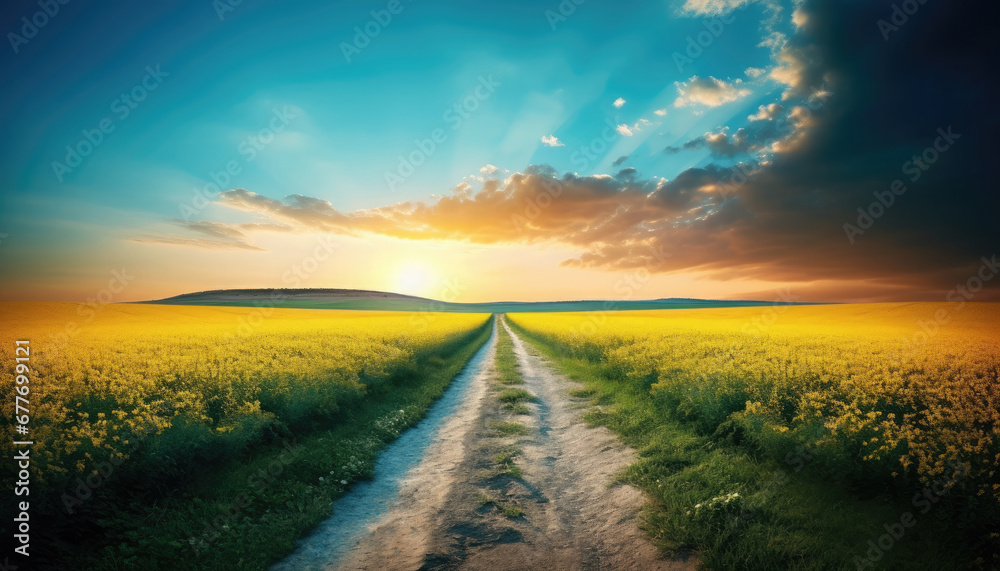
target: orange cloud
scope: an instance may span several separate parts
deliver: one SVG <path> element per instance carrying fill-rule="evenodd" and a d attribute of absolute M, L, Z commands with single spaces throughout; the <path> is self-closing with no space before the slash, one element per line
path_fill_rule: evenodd
<path fill-rule="evenodd" d="M 907 291 L 926 299 L 931 291 L 945 291 L 974 268 L 957 262 L 949 246 L 923 236 L 919 228 L 886 228 L 884 235 L 872 235 L 863 248 L 854 248 L 844 237 L 841 225 L 866 187 L 882 187 L 882 179 L 861 180 L 858 190 L 827 181 L 825 193 L 815 189 L 815 165 L 802 164 L 799 150 L 759 166 L 689 168 L 674 179 L 638 179 L 634 169 L 625 169 L 616 176 L 557 175 L 550 167 L 531 167 L 504 180 L 487 180 L 477 192 L 468 187 L 427 202 L 404 202 L 372 209 L 340 212 L 328 201 L 296 194 L 279 201 L 241 188 L 221 193 L 220 204 L 270 220 L 257 226 L 191 222 L 188 228 L 234 247 L 254 247 L 245 241 L 248 230 L 319 232 L 356 236 L 376 235 L 413 240 L 453 241 L 480 244 L 563 244 L 580 253 L 561 262 L 561 266 L 621 271 L 642 268 L 651 272 L 694 272 L 715 280 L 763 280 L 774 282 L 868 281 L 882 294 L 892 297 Z M 211 247 L 219 246 L 177 238 L 161 238 L 149 241 Z M 899 240 L 911 240 L 913 248 L 900 248 Z"/>

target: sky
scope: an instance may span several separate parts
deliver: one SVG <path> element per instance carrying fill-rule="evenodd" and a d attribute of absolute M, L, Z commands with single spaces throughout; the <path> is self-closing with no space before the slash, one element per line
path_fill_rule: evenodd
<path fill-rule="evenodd" d="M 155 4 L 9 1 L 2 10 L 4 90 L 0 91 L 0 264 L 0 300 L 135 301 L 210 289 L 260 287 L 337 287 L 393 291 L 452 301 L 697 298 L 821 301 L 944 301 L 956 291 L 969 300 L 1000 300 L 996 179 L 997 51 L 985 2 L 849 0 L 661 0 L 649 3 L 576 0 L 476 4 L 419 0 L 349 2 L 226 0 Z"/>

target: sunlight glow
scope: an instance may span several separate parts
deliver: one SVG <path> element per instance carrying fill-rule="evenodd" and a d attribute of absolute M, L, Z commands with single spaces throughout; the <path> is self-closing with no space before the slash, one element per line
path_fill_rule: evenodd
<path fill-rule="evenodd" d="M 400 293 L 419 296 L 426 296 L 430 287 L 437 281 L 434 271 L 423 263 L 411 262 L 401 268 L 397 276 L 397 286 L 396 291 Z"/>

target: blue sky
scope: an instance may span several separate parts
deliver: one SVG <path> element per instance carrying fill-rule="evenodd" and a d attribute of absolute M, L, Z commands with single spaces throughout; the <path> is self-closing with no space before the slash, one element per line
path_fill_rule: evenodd
<path fill-rule="evenodd" d="M 664 157 L 661 148 L 744 115 L 779 87 L 766 83 L 754 87 L 754 96 L 702 116 L 670 108 L 677 95 L 673 83 L 697 75 L 740 79 L 748 66 L 767 66 L 770 51 L 759 46 L 762 9 L 751 6 L 737 14 L 723 30 L 724 36 L 680 72 L 669 54 L 685 50 L 685 38 L 706 30 L 702 17 L 688 17 L 677 3 L 583 3 L 553 30 L 545 11 L 560 9 L 532 3 L 461 7 L 439 2 L 407 2 L 371 42 L 347 62 L 340 44 L 353 42 L 355 26 L 364 27 L 386 3 L 269 2 L 248 0 L 219 16 L 210 1 L 155 11 L 113 3 L 100 6 L 67 6 L 13 57 L 21 87 L 3 92 L 3 108 L 17 113 L 5 118 L 19 137 L 3 140 L 3 151 L 20 168 L 4 172 L 3 184 L 21 191 L 71 197 L 87 191 L 93 202 L 157 214 L 222 168 L 237 152 L 240 141 L 267 126 L 273 110 L 288 106 L 298 110 L 282 144 L 262 150 L 233 183 L 265 193 L 304 192 L 327 199 L 344 209 L 377 206 L 389 200 L 418 199 L 447 190 L 488 163 L 514 171 L 542 162 L 562 171 L 580 170 L 570 157 L 602 134 L 607 122 L 632 125 L 644 118 L 658 123 L 630 137 L 617 137 L 585 174 L 608 172 L 618 156 L 635 153 L 635 166 L 648 175 L 671 176 L 699 161 L 697 156 Z M 446 127 L 449 137 L 416 173 L 392 194 L 383 176 L 437 127 Z M 51 166 L 104 117 L 114 118 L 116 130 L 60 184 Z M 110 111 L 114 100 L 140 82 L 147 66 L 158 67 L 169 76 L 123 119 Z M 447 109 L 472 94 L 481 77 L 490 77 L 501 85 L 456 129 L 441 117 Z M 566 147 L 545 147 L 539 138 L 554 134 Z M 611 105 L 619 96 L 627 101 L 620 109 Z M 655 115 L 653 110 L 669 108 L 666 118 Z M 144 192 L 135 192 L 136 179 L 143 180 Z"/>

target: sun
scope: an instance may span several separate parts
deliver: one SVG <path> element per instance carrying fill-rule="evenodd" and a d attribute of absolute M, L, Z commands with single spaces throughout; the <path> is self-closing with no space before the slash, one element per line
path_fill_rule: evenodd
<path fill-rule="evenodd" d="M 397 293 L 422 296 L 427 294 L 427 290 L 432 286 L 435 280 L 435 275 L 432 269 L 423 264 L 413 262 L 402 267 L 397 275 Z"/>

